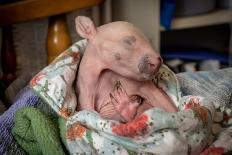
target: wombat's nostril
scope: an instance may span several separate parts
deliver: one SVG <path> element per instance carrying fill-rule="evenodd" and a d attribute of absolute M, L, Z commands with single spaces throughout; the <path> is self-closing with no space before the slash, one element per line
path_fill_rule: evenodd
<path fill-rule="evenodd" d="M 162 63 L 163 63 L 163 59 L 160 57 L 158 57 L 158 60 Z"/>
<path fill-rule="evenodd" d="M 157 65 L 154 64 L 150 64 L 149 62 L 149 68 L 148 69 L 151 74 L 153 74 L 157 69 Z"/>
<path fill-rule="evenodd" d="M 156 69 L 156 65 L 154 64 L 148 63 L 151 71 Z"/>
<path fill-rule="evenodd" d="M 146 76 L 150 76 L 157 72 L 162 64 L 163 60 L 162 59 L 159 55 L 153 56 L 155 55 L 150 56 L 152 55 L 147 55 L 143 56 L 140 60 L 140 62 L 138 66 L 140 73 L 144 73 L 148 75 Z"/>

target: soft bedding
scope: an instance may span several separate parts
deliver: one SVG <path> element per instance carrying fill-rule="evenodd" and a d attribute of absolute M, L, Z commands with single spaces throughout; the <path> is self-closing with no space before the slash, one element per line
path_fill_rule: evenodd
<path fill-rule="evenodd" d="M 232 150 L 232 127 L 230 126 L 231 120 L 231 90 L 231 85 L 226 76 L 231 76 L 231 69 L 220 71 L 224 73 L 219 79 L 217 74 L 198 74 L 179 75 L 176 77 L 164 64 L 161 68 L 158 74 L 154 77 L 153 81 L 168 94 L 180 111 L 176 113 L 168 113 L 160 109 L 153 108 L 145 112 L 138 118 L 125 124 L 112 120 L 104 119 L 97 113 L 93 111 L 87 111 L 85 110 L 77 112 L 75 110 L 77 103 L 77 95 L 73 87 L 76 81 L 76 74 L 81 55 L 85 48 L 86 42 L 85 40 L 75 44 L 61 55 L 51 64 L 35 76 L 30 82 L 30 86 L 38 96 L 44 100 L 45 104 L 48 104 L 55 111 L 54 117 L 58 116 L 66 120 L 65 124 L 63 140 L 67 149 L 70 154 L 164 154 L 198 154 L 204 150 L 203 154 L 213 152 L 225 153 Z M 201 77 L 210 75 L 218 80 Z M 205 78 L 204 82 L 198 85 L 197 81 L 201 82 Z M 230 97 L 219 97 L 224 94 Z M 222 84 L 216 83 L 220 79 Z M 187 80 L 192 78 L 193 83 Z M 11 126 L 15 125 L 11 122 Z M 223 84 L 223 79 L 226 79 Z M 205 89 L 210 87 L 210 90 Z M 216 93 L 221 91 L 221 94 Z"/>
<path fill-rule="evenodd" d="M 106 120 L 100 118 L 99 114 L 94 112 L 84 111 L 79 112 L 75 117 L 70 119 L 65 126 L 63 119 L 60 117 L 59 125 L 61 132 L 61 136 L 67 147 L 73 151 L 84 154 L 139 154 L 137 153 L 145 154 L 149 153 L 173 154 L 174 152 L 180 154 L 185 154 L 188 149 L 189 145 L 196 147 L 195 141 L 199 141 L 198 147 L 204 147 L 200 146 L 207 136 L 208 132 L 207 127 L 203 130 L 199 130 L 203 124 L 198 122 L 202 119 L 195 119 L 196 115 L 203 109 L 197 108 L 190 112 L 188 111 L 183 111 L 180 113 L 171 114 L 158 109 L 150 110 L 146 112 L 138 118 L 127 124 L 121 124 L 114 121 Z M 34 108 L 23 108 L 18 111 L 16 115 L 16 122 L 12 131 L 15 138 L 22 147 L 30 154 L 64 154 L 62 146 L 60 143 L 60 138 L 58 135 L 58 128 L 55 123 L 58 122 L 56 118 L 49 117 L 38 110 Z M 186 143 L 183 137 L 196 138 L 192 143 Z M 195 123 L 193 124 L 180 127 L 179 123 L 186 125 L 189 120 Z M 164 152 L 162 148 L 165 147 L 171 148 Z M 203 125 L 208 126 L 208 123 Z"/>
<path fill-rule="evenodd" d="M 102 118 L 99 114 L 94 111 L 87 111 L 85 110 L 77 112 L 75 110 L 77 103 L 77 98 L 76 93 L 73 87 L 76 81 L 76 73 L 81 57 L 81 53 L 87 43 L 85 39 L 75 44 L 54 61 L 54 62 L 39 73 L 31 80 L 31 86 L 34 90 L 39 95 L 56 111 L 59 116 L 66 118 L 66 141 L 68 150 L 71 154 L 82 153 L 86 153 L 93 154 L 97 153 L 116 154 L 124 154 L 132 152 L 145 154 L 149 153 L 160 154 L 198 154 L 211 143 L 213 135 L 211 131 L 214 121 L 214 116 L 220 112 L 227 117 L 231 117 L 231 109 L 225 104 L 217 104 L 210 96 L 183 96 L 180 90 L 178 81 L 174 73 L 169 70 L 164 64 L 157 75 L 153 77 L 154 83 L 165 91 L 173 101 L 180 111 L 176 113 L 168 113 L 160 109 L 154 108 L 150 109 L 134 120 L 125 124 L 112 120 Z M 223 148 L 225 152 L 230 149 L 220 144 L 216 147 Z M 224 117 L 219 121 L 224 121 Z M 162 149 L 165 147 L 169 149 Z"/>
<path fill-rule="evenodd" d="M 12 133 L 14 137 L 27 153 L 31 155 L 47 154 L 60 155 L 64 155 L 65 153 L 61 143 L 61 139 L 60 137 L 57 118 L 45 113 L 40 110 L 36 108 L 31 108 L 27 107 L 29 108 L 23 108 L 17 111 L 15 119 L 15 124 L 13 130 L 12 128 Z"/>

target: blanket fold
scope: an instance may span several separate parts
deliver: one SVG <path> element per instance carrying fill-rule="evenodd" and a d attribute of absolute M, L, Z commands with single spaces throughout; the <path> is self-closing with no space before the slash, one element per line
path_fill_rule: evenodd
<path fill-rule="evenodd" d="M 39 111 L 38 109 L 34 108 L 23 108 L 19 110 L 16 112 L 15 125 L 12 130 L 12 134 L 13 134 L 15 139 L 28 154 L 33 155 L 43 154 L 52 155 L 63 155 L 65 154 L 61 141 L 59 134 L 59 132 L 58 123 L 51 117 Z"/>
<path fill-rule="evenodd" d="M 71 117 L 68 118 L 66 123 L 67 129 L 66 138 L 70 154 L 80 153 L 95 154 L 95 153 L 100 154 L 103 152 L 107 154 L 130 154 L 131 150 L 138 154 L 147 154 L 151 153 L 160 154 L 186 155 L 188 151 L 192 154 L 199 154 L 204 147 L 210 134 L 210 130 L 212 123 L 212 117 L 214 108 L 204 103 L 204 106 L 199 106 L 191 109 L 180 111 L 176 113 L 169 113 L 157 108 L 153 108 L 145 112 L 140 116 L 132 121 L 127 123 L 119 123 L 118 121 L 103 119 L 97 112 L 84 110 L 76 113 Z M 166 150 L 163 150 L 164 147 L 170 148 Z"/>
<path fill-rule="evenodd" d="M 85 39 L 76 43 L 64 52 L 54 61 L 35 76 L 30 82 L 30 86 L 55 112 L 59 116 L 66 119 L 65 128 L 62 127 L 63 139 L 70 154 L 126 154 L 131 154 L 132 151 L 136 154 L 161 154 L 172 155 L 199 154 L 209 146 L 212 149 L 220 148 L 224 154 L 231 150 L 224 137 L 232 136 L 231 128 L 232 114 L 230 103 L 218 101 L 212 96 L 201 93 L 184 93 L 180 90 L 179 82 L 175 74 L 166 66 L 162 65 L 157 74 L 151 79 L 155 85 L 166 92 L 175 105 L 180 110 L 176 113 L 170 113 L 154 108 L 148 110 L 132 121 L 126 124 L 122 124 L 116 121 L 101 118 L 100 114 L 93 111 L 82 110 L 77 112 L 76 110 L 78 94 L 75 90 L 77 70 L 84 50 L 88 43 Z M 204 80 L 204 84 L 199 92 L 206 91 L 210 87 L 209 94 L 212 93 L 215 80 Z M 220 131 L 214 132 L 214 127 L 221 124 L 227 128 L 226 136 L 218 136 Z M 220 122 L 214 120 L 217 116 L 221 116 Z M 43 135 L 43 131 L 35 131 Z M 229 98 L 232 93 L 228 93 Z M 37 134 L 34 134 L 37 140 Z M 188 85 L 191 86 L 191 81 Z M 207 77 L 209 75 L 203 74 Z"/>

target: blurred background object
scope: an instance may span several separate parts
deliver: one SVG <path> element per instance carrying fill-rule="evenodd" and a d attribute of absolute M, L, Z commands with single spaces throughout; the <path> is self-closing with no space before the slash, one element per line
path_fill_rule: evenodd
<path fill-rule="evenodd" d="M 206 13 L 210 12 L 214 10 L 216 5 L 216 0 L 184 0 L 175 0 L 176 4 L 176 8 L 174 12 L 175 16 L 191 16 L 193 15 Z"/>
<path fill-rule="evenodd" d="M 72 44 L 80 39 L 75 30 L 75 24 L 74 20 L 76 16 L 81 15 L 88 16 L 94 20 L 97 26 L 113 21 L 122 20 L 131 22 L 141 29 L 148 37 L 157 51 L 161 53 L 167 65 L 177 73 L 182 72 L 194 72 L 200 70 L 213 70 L 227 67 L 232 65 L 232 0 L 162 0 L 148 0 L 144 1 L 140 0 L 88 0 L 84 1 L 78 0 L 60 0 L 56 1 L 50 0 L 0 0 L 0 54 L 1 64 L 0 71 L 1 95 L 2 101 L 10 103 L 17 92 L 28 83 L 32 76 L 33 76 L 50 62 L 62 51 Z M 13 35 L 6 35 L 12 44 L 3 45 L 6 30 L 4 27 L 8 28 L 8 33 Z M 24 5 L 24 10 L 19 11 L 17 7 L 21 3 L 27 6 L 27 10 Z M 13 14 L 6 11 L 9 6 L 14 13 Z M 37 4 L 33 9 L 29 9 L 33 3 Z M 55 42 L 52 38 L 56 38 L 61 42 Z M 62 31 L 56 30 L 57 24 Z M 59 50 L 54 47 L 62 46 Z M 11 52 L 5 53 L 6 49 Z M 48 11 L 40 11 L 44 9 Z M 39 13 L 32 13 L 37 11 Z"/>
<path fill-rule="evenodd" d="M 216 3 L 217 7 L 220 8 L 228 8 L 226 9 L 232 8 L 232 1 L 230 0 L 217 0 Z"/>
<path fill-rule="evenodd" d="M 6 109 L 6 108 L 4 104 L 3 104 L 1 100 L 0 101 L 0 116 Z"/>
<path fill-rule="evenodd" d="M 207 0 L 203 1 L 199 0 L 194 1 L 188 0 L 176 0 L 175 7 L 171 21 L 168 28 L 164 27 L 161 32 L 161 53 L 166 60 L 175 59 L 180 59 L 184 61 L 181 68 L 177 72 L 191 71 L 192 70 L 186 70 L 186 64 L 191 64 L 195 63 L 193 71 L 204 70 L 214 70 L 226 67 L 231 66 L 232 46 L 231 39 L 232 41 L 232 34 L 231 30 L 232 26 L 232 15 L 231 0 L 224 1 L 218 0 Z"/>
<path fill-rule="evenodd" d="M 60 0 L 56 1 L 50 0 L 40 0 L 2 1 L 0 0 L 0 54 L 1 62 L 0 73 L 0 86 L 1 94 L 0 98 L 7 107 L 10 106 L 17 92 L 29 83 L 29 81 L 33 76 L 73 43 L 80 39 L 75 30 L 75 16 L 82 15 L 88 16 L 93 19 L 96 24 L 98 25 L 102 23 L 112 21 L 108 15 L 102 16 L 106 13 L 109 14 L 111 7 L 109 7 L 111 1 L 97 0 L 88 0 L 84 1 L 78 0 Z"/>
<path fill-rule="evenodd" d="M 156 49 L 160 52 L 164 59 L 166 64 L 168 64 L 176 73 L 190 71 L 192 72 L 200 70 L 213 70 L 232 66 L 232 6 L 231 8 L 232 0 L 175 0 L 146 0 L 146 2 L 142 2 L 139 0 L 117 0 L 112 1 L 113 5 L 113 20 L 126 20 L 134 23 L 146 33 Z"/>

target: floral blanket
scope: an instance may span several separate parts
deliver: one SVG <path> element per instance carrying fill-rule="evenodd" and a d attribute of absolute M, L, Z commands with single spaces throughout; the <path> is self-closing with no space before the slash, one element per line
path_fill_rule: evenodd
<path fill-rule="evenodd" d="M 73 86 L 76 82 L 76 76 L 80 60 L 87 44 L 87 40 L 83 40 L 76 43 L 64 52 L 54 61 L 35 76 L 30 83 L 31 88 L 48 104 L 49 104 L 58 115 L 66 119 L 66 129 L 65 144 L 70 154 L 160 154 L 169 154 L 173 155 L 190 154 L 206 154 L 215 153 L 222 154 L 232 150 L 232 126 L 230 126 L 231 118 L 232 114 L 231 110 L 224 106 L 216 107 L 212 98 L 190 95 L 186 96 L 182 96 L 177 78 L 173 72 L 164 65 L 162 66 L 157 75 L 153 77 L 154 84 L 163 89 L 174 102 L 179 111 L 175 113 L 169 113 L 157 108 L 153 108 L 146 111 L 137 118 L 130 122 L 126 123 L 121 123 L 114 120 L 104 119 L 95 111 L 75 111 L 77 104 L 77 97 Z M 215 118 L 220 126 L 215 127 Z"/>

